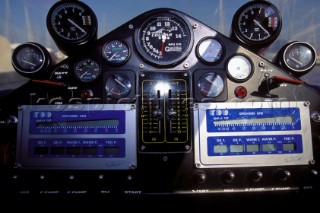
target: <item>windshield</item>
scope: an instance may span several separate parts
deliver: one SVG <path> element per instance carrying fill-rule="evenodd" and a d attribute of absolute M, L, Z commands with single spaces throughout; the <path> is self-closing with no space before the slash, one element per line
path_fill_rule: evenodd
<path fill-rule="evenodd" d="M 27 42 L 38 42 L 47 48 L 55 57 L 57 62 L 66 58 L 58 49 L 53 40 L 50 36 L 46 26 L 46 17 L 50 7 L 57 1 L 51 0 L 0 0 L 0 16 L 1 16 L 0 29 L 0 96 L 3 96 L 13 90 L 25 83 L 29 79 L 22 76 L 15 72 L 11 64 L 11 56 L 14 49 L 20 44 Z M 133 1 L 121 0 L 97 0 L 93 1 L 87 0 L 82 1 L 89 5 L 96 14 L 98 22 L 98 38 L 99 38 L 140 14 L 151 9 L 160 8 L 172 8 L 182 11 L 204 23 L 228 37 L 230 37 L 232 18 L 236 11 L 247 1 L 243 0 L 200 0 L 196 1 L 186 0 L 137 0 Z M 316 0 L 271 0 L 272 3 L 277 6 L 281 12 L 282 18 L 282 29 L 278 38 L 269 46 L 258 54 L 270 61 L 274 60 L 281 47 L 290 41 L 296 41 L 307 42 L 313 46 L 318 54 L 320 51 L 320 44 L 317 40 L 320 36 L 319 24 L 320 16 L 320 3 Z M 312 71 L 302 77 L 302 80 L 315 87 L 320 87 L 320 82 L 319 67 L 318 62 Z"/>

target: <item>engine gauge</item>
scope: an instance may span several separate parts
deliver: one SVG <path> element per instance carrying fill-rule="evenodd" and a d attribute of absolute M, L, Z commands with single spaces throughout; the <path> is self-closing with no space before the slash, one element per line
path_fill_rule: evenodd
<path fill-rule="evenodd" d="M 135 44 L 138 51 L 142 57 L 142 59 L 154 65 L 159 66 L 165 66 L 174 65 L 184 59 L 189 53 L 192 47 L 193 41 L 193 33 L 188 22 L 183 18 L 177 15 L 173 12 L 167 12 L 154 14 L 143 23 L 135 32 Z"/>
<path fill-rule="evenodd" d="M 300 75 L 305 74 L 311 70 L 315 65 L 316 61 L 316 52 L 314 48 L 309 44 L 304 42 L 300 42 L 294 41 L 296 42 L 291 42 L 285 45 L 280 51 L 279 60 L 279 64 L 292 73 L 292 74 L 300 76 Z"/>
<path fill-rule="evenodd" d="M 118 99 L 126 97 L 130 92 L 132 87 L 131 82 L 128 76 L 127 76 L 123 74 L 117 73 L 108 77 L 105 83 L 106 96 L 110 98 Z"/>
<path fill-rule="evenodd" d="M 61 51 L 68 55 L 69 53 L 76 52 L 79 46 L 81 46 L 97 38 L 97 21 L 96 17 L 94 13 L 90 7 L 84 3 L 80 1 L 68 0 L 59 1 L 52 6 L 48 13 L 47 18 L 47 27 L 50 34 L 54 40 Z"/>
<path fill-rule="evenodd" d="M 118 40 L 114 40 L 107 43 L 103 46 L 102 53 L 103 57 L 109 64 L 114 65 L 121 65 L 125 63 L 129 58 L 130 54 L 129 50 L 129 46 L 123 41 Z"/>
<path fill-rule="evenodd" d="M 218 62 L 223 58 L 224 52 L 224 48 L 221 42 L 218 40 L 214 38 L 209 37 L 201 40 L 197 46 L 196 51 L 198 58 L 205 63 L 210 64 L 214 64 Z"/>
<path fill-rule="evenodd" d="M 91 82 L 97 79 L 100 75 L 100 67 L 98 63 L 92 59 L 83 59 L 83 60 L 79 62 L 76 64 L 74 72 L 77 79 L 78 79 L 82 82 L 87 83 Z"/>
<path fill-rule="evenodd" d="M 206 96 L 204 97 L 214 98 L 220 95 L 223 91 L 224 87 L 224 83 L 223 79 L 219 75 L 214 72 L 209 72 L 211 73 L 207 73 L 201 76 L 198 82 L 198 87 L 202 95 Z"/>
<path fill-rule="evenodd" d="M 12 55 L 12 64 L 15 70 L 20 74 L 26 77 L 35 78 L 39 77 L 43 77 L 44 72 L 45 72 L 50 65 L 51 64 L 51 60 L 49 52 L 41 45 L 37 43 L 29 42 L 31 43 L 27 43 L 19 45 L 14 51 Z"/>
<path fill-rule="evenodd" d="M 258 48 L 271 44 L 278 36 L 280 33 L 282 25 L 282 21 L 280 13 L 278 9 L 274 5 L 267 1 L 250 1 L 238 9 L 233 18 L 232 26 L 233 30 L 233 33 L 238 40 L 243 43 L 250 46 L 254 46 Z"/>
<path fill-rule="evenodd" d="M 227 65 L 227 73 L 229 77 L 233 80 L 237 82 L 243 82 L 248 80 L 253 74 L 254 68 L 253 70 L 253 65 L 250 59 L 247 57 L 243 55 L 234 55 L 228 60 Z"/>

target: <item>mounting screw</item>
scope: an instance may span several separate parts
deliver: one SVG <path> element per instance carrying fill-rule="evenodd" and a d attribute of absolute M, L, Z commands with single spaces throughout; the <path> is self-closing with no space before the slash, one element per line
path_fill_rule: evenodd
<path fill-rule="evenodd" d="M 165 162 L 169 161 L 168 160 L 168 157 L 167 156 L 163 156 L 162 160 Z"/>
<path fill-rule="evenodd" d="M 133 25 L 131 24 L 130 23 L 128 27 L 131 31 L 133 29 Z"/>
<path fill-rule="evenodd" d="M 141 73 L 143 74 L 140 74 L 141 77 L 145 77 L 145 74 Z"/>
<path fill-rule="evenodd" d="M 193 25 L 193 29 L 196 29 L 198 26 L 198 24 L 196 23 L 194 24 Z"/>
<path fill-rule="evenodd" d="M 190 146 L 188 145 L 186 145 L 185 148 L 186 150 L 190 150 Z"/>
<path fill-rule="evenodd" d="M 133 103 L 131 106 L 131 109 L 135 109 L 136 107 Z"/>
<path fill-rule="evenodd" d="M 186 63 L 182 66 L 185 68 L 189 68 L 189 64 L 187 63 Z"/>
<path fill-rule="evenodd" d="M 309 101 L 305 101 L 304 104 L 304 106 L 308 107 L 309 105 L 310 107 L 310 102 Z"/>
<path fill-rule="evenodd" d="M 98 174 L 98 179 L 101 180 L 105 179 L 104 178 L 104 175 L 100 174 L 99 176 Z"/>
<path fill-rule="evenodd" d="M 259 65 L 259 67 L 264 67 L 265 66 L 264 62 L 260 62 Z"/>
<path fill-rule="evenodd" d="M 200 168 L 201 165 L 198 163 L 197 163 L 194 165 L 198 168 Z"/>
<path fill-rule="evenodd" d="M 309 160 L 309 164 L 312 165 L 316 164 L 315 163 L 315 160 L 311 159 L 313 160 Z"/>
<path fill-rule="evenodd" d="M 188 75 L 188 73 L 184 73 L 184 77 L 187 77 Z"/>
<path fill-rule="evenodd" d="M 131 181 L 133 178 L 131 175 L 128 175 L 127 178 L 127 180 Z"/>
<path fill-rule="evenodd" d="M 132 164 L 131 164 L 129 168 L 133 170 L 134 169 L 136 169 L 136 165 Z"/>
<path fill-rule="evenodd" d="M 139 68 L 142 69 L 144 68 L 144 64 L 139 64 Z"/>
<path fill-rule="evenodd" d="M 140 148 L 140 150 L 143 150 L 141 151 L 145 150 L 146 147 L 142 145 Z"/>

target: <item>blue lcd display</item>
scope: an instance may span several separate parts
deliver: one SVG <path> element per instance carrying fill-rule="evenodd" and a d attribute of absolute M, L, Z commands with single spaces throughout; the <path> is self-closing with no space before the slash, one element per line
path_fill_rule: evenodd
<path fill-rule="evenodd" d="M 235 132 L 242 131 L 240 132 L 257 131 L 280 131 L 301 130 L 300 112 L 299 108 L 242 108 L 236 109 L 210 109 L 206 111 L 207 131 L 210 132 Z"/>
<path fill-rule="evenodd" d="M 207 152 L 208 156 L 215 156 L 250 155 L 257 155 L 280 154 L 286 154 L 301 153 L 303 152 L 302 141 L 302 135 L 298 134 L 294 134 L 292 135 L 281 135 L 259 136 L 216 136 L 208 137 L 207 140 L 208 149 Z"/>
<path fill-rule="evenodd" d="M 114 110 L 110 111 L 106 110 L 100 111 L 89 111 L 83 110 L 85 111 L 31 111 L 30 114 L 30 129 L 29 127 L 30 134 L 125 134 L 125 111 L 121 110 Z"/>

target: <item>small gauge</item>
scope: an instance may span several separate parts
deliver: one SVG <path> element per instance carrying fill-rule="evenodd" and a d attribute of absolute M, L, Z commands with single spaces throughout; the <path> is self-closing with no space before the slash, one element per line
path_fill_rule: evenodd
<path fill-rule="evenodd" d="M 174 11 L 168 12 L 159 12 L 160 13 L 155 14 L 150 17 L 136 30 L 135 35 L 135 44 L 138 51 L 144 60 L 148 62 L 157 66 L 167 66 L 174 65 L 182 60 L 190 53 L 193 43 L 193 33 L 187 21 L 180 16 L 174 14 Z"/>
<path fill-rule="evenodd" d="M 47 27 L 50 34 L 52 36 L 60 50 L 68 55 L 70 53 L 77 51 L 77 46 L 81 46 L 97 38 L 97 21 L 96 17 L 94 13 L 90 7 L 84 3 L 80 1 L 68 0 L 59 1 L 52 6 L 48 13 L 47 18 Z"/>
<path fill-rule="evenodd" d="M 222 78 L 218 74 L 214 72 L 209 72 L 211 73 L 207 73 L 201 76 L 198 82 L 198 87 L 202 95 L 206 96 L 204 97 L 214 98 L 218 96 L 223 92 L 224 88 L 224 82 Z"/>
<path fill-rule="evenodd" d="M 97 79 L 100 75 L 100 68 L 99 64 L 95 61 L 91 59 L 84 59 L 76 64 L 75 69 L 75 75 L 81 82 L 88 83 L 93 81 Z"/>
<path fill-rule="evenodd" d="M 250 1 L 238 9 L 238 10 L 234 16 L 232 24 L 233 32 L 237 39 L 243 43 L 250 46 L 255 46 L 259 48 L 263 47 L 270 44 L 277 38 L 280 33 L 282 25 L 282 21 L 280 13 L 278 9 L 274 5 L 267 1 Z"/>
<path fill-rule="evenodd" d="M 117 73 L 118 74 L 114 74 L 107 78 L 105 85 L 106 95 L 107 97 L 117 99 L 123 98 L 127 96 L 130 93 L 132 85 L 130 80 L 129 77 L 123 74 Z"/>
<path fill-rule="evenodd" d="M 214 38 L 209 38 L 211 37 L 201 40 L 197 46 L 196 51 L 198 58 L 205 63 L 210 64 L 214 64 L 218 62 L 222 59 L 224 54 L 224 50 L 223 46 L 221 42 Z"/>
<path fill-rule="evenodd" d="M 250 59 L 243 55 L 234 55 L 228 60 L 227 65 L 227 72 L 229 77 L 233 80 L 237 82 L 243 82 L 247 80 L 252 76 L 253 72 L 253 65 Z"/>
<path fill-rule="evenodd" d="M 116 65 L 121 65 L 125 63 L 129 58 L 129 54 L 130 54 L 129 50 L 129 46 L 123 41 L 118 40 L 114 40 L 107 43 L 103 46 L 102 53 L 103 57 L 109 64 Z"/>
<path fill-rule="evenodd" d="M 33 43 L 29 42 L 31 43 L 26 43 L 18 46 L 14 51 L 12 55 L 12 64 L 15 70 L 20 74 L 26 77 L 35 78 L 39 77 L 43 77 L 44 72 L 45 72 L 50 65 L 51 64 L 51 60 L 49 52 L 41 45 L 37 43 Z"/>
<path fill-rule="evenodd" d="M 314 66 L 316 62 L 316 52 L 314 48 L 309 44 L 304 42 L 298 42 L 294 41 L 296 42 L 291 42 L 287 44 L 280 50 L 280 54 L 279 63 L 282 66 L 286 69 L 294 74 L 299 75 L 305 74 L 311 70 Z"/>

